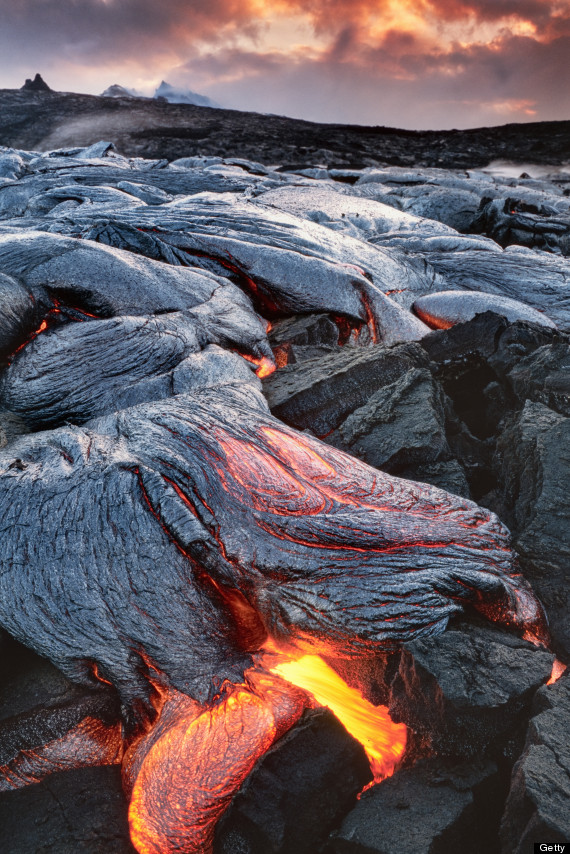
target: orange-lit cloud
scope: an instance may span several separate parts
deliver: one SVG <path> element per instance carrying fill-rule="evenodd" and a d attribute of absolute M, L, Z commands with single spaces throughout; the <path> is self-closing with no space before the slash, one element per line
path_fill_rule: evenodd
<path fill-rule="evenodd" d="M 55 88 L 98 91 L 113 82 L 150 90 L 163 78 L 211 96 L 227 106 L 293 115 L 318 120 L 400 125 L 406 127 L 441 127 L 570 117 L 570 96 L 567 90 L 567 58 L 570 53 L 570 0 L 302 0 L 163 0 L 162 4 L 152 0 L 0 0 L 0 73 L 6 86 L 21 85 L 22 79 L 39 69 Z"/>

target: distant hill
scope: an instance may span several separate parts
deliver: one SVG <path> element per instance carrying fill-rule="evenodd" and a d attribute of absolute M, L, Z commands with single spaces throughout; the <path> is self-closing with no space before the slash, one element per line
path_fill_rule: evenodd
<path fill-rule="evenodd" d="M 175 87 L 163 80 L 154 92 L 153 99 L 162 99 L 174 104 L 183 104 L 213 108 L 221 108 L 219 104 L 206 96 L 201 95 L 188 89 L 180 88 Z M 118 84 L 113 84 L 103 91 L 100 97 L 127 98 L 142 98 L 150 101 L 150 96 L 146 96 L 133 89 L 128 88 Z"/>
<path fill-rule="evenodd" d="M 120 152 L 129 156 L 175 159 L 195 155 L 247 158 L 269 164 L 282 164 L 292 169 L 320 164 L 342 169 L 389 165 L 467 169 L 480 168 L 497 159 L 552 165 L 568 162 L 570 155 L 570 121 L 511 124 L 493 128 L 441 131 L 414 131 L 390 128 L 316 123 L 279 116 L 169 102 L 163 99 L 135 97 L 130 90 L 98 96 L 54 92 L 33 86 L 18 90 L 0 90 L 0 145 L 26 149 L 41 150 L 88 145 L 102 139 L 112 141 Z"/>
<path fill-rule="evenodd" d="M 136 90 L 130 89 L 118 84 L 113 84 L 105 89 L 103 93 L 101 93 L 101 97 L 112 97 L 117 98 L 121 97 L 128 98 L 137 98 L 141 97 L 145 98 L 146 96 L 139 94 Z"/>
<path fill-rule="evenodd" d="M 178 104 L 188 104 L 198 106 L 213 108 L 221 108 L 219 104 L 206 96 L 201 95 L 188 89 L 177 88 L 166 82 L 162 81 L 155 91 L 154 98 L 165 98 L 169 103 Z"/>

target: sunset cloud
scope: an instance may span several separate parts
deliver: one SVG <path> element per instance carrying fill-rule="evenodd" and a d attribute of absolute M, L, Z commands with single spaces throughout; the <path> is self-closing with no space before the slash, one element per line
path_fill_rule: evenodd
<path fill-rule="evenodd" d="M 567 91 L 567 58 L 570 54 L 570 0 L 297 0 L 162 0 L 0 0 L 0 86 L 20 86 L 24 77 L 40 70 L 54 88 L 99 92 L 113 81 L 149 91 L 163 78 L 207 94 L 228 106 L 329 121 L 400 125 L 406 127 L 446 127 L 570 117 L 570 97 Z"/>

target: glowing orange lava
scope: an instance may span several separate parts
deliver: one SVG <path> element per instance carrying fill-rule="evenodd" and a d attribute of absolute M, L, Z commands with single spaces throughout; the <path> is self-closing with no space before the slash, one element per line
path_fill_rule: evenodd
<path fill-rule="evenodd" d="M 261 359 L 257 359 L 248 355 L 241 354 L 244 359 L 253 364 L 257 365 L 256 374 L 260 379 L 262 379 L 272 374 L 276 369 L 276 363 L 267 357 L 262 357 Z"/>
<path fill-rule="evenodd" d="M 555 658 L 552 669 L 550 677 L 546 684 L 550 685 L 556 682 L 562 675 L 567 669 L 567 665 Z"/>
<path fill-rule="evenodd" d="M 375 783 L 391 775 L 405 750 L 407 729 L 404 724 L 393 723 L 385 706 L 375 706 L 365 699 L 358 690 L 349 686 L 321 657 L 314 655 L 304 655 L 298 658 L 281 654 L 278 661 L 271 668 L 271 672 L 277 674 L 286 680 L 310 693 L 319 706 L 327 706 L 341 722 L 350 734 L 362 744 L 368 757 Z"/>
<path fill-rule="evenodd" d="M 350 687 L 320 657 L 281 651 L 269 640 L 260 654 L 258 665 L 246 671 L 244 683 L 237 685 L 225 684 L 220 698 L 211 705 L 202 706 L 187 696 L 171 689 L 167 693 L 160 717 L 147 734 L 128 749 L 123 766 L 125 789 L 132 792 L 129 813 L 131 838 L 139 854 L 166 854 L 183 851 L 187 854 L 209 854 L 212 849 L 215 824 L 257 761 L 277 739 L 293 726 L 305 708 L 315 705 L 328 706 L 353 736 L 361 742 L 368 756 L 376 783 L 391 774 L 406 749 L 406 726 L 391 722 L 386 707 L 374 707 L 355 689 Z"/>
<path fill-rule="evenodd" d="M 417 307 L 414 307 L 414 311 L 420 320 L 433 329 L 439 329 L 443 330 L 451 328 L 455 323 L 446 319 L 434 316 L 428 312 Z"/>
<path fill-rule="evenodd" d="M 293 725 L 307 704 L 306 695 L 270 673 L 249 670 L 244 685 L 228 686 L 228 692 L 218 704 L 206 708 L 174 690 L 169 693 L 156 729 L 138 743 L 127 759 L 127 775 L 131 776 L 132 794 L 129 815 L 131 839 L 139 854 L 168 854 L 182 851 L 186 854 L 207 854 L 211 851 L 216 822 L 257 761 L 281 735 Z"/>

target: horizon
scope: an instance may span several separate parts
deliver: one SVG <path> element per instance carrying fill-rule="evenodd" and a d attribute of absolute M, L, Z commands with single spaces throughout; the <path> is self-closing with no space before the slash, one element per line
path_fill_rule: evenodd
<path fill-rule="evenodd" d="M 405 130 L 451 130 L 570 119 L 570 90 L 567 58 L 570 54 L 570 0 L 315 0 L 308 6 L 295 0 L 279 0 L 271 5 L 265 0 L 166 0 L 159 8 L 148 0 L 77 0 L 72 4 L 46 0 L 22 0 L 17 4 L 1 0 L 3 15 L 0 37 L 0 78 L 3 88 L 19 88 L 35 68 L 53 90 L 98 95 L 115 83 L 149 97 L 162 80 L 213 99 L 224 108 L 278 115 L 321 123 L 395 127 Z"/>
<path fill-rule="evenodd" d="M 456 131 L 472 131 L 497 129 L 508 125 L 535 124 L 570 121 L 570 118 L 564 119 L 542 119 L 530 118 L 525 121 L 510 120 L 492 125 L 482 125 L 466 126 L 461 128 L 455 127 L 444 128 L 440 127 L 419 128 L 409 128 L 392 125 L 367 125 L 359 122 L 327 121 L 319 121 L 281 113 L 262 112 L 258 110 L 220 105 L 216 107 L 212 107 L 195 104 L 187 104 L 183 102 L 170 102 L 175 107 L 197 107 L 203 109 L 214 109 L 231 110 L 265 116 L 274 116 L 295 121 L 301 121 L 323 125 L 345 125 L 349 127 L 376 128 L 413 133 L 450 133 Z M 74 90 L 59 90 L 52 87 L 41 72 L 34 72 L 30 77 L 25 79 L 21 86 L 9 87 L 0 86 L 0 91 L 18 91 L 23 89 L 25 83 L 28 79 L 33 80 L 37 73 L 48 86 L 52 94 L 94 97 L 103 97 L 114 98 L 119 96 L 106 96 L 101 92 L 82 92 Z M 148 95 L 140 93 L 133 94 L 133 98 L 149 101 L 155 100 L 152 92 Z M 171 85 L 168 80 L 163 80 L 153 88 L 158 89 L 162 82 Z M 116 81 L 107 86 L 106 89 L 116 85 L 124 86 Z M 498 160 L 493 162 L 506 164 L 512 162 L 507 160 Z M 205 94 L 187 89 L 194 94 L 199 95 Z M 172 87 L 184 91 L 184 87 Z"/>

